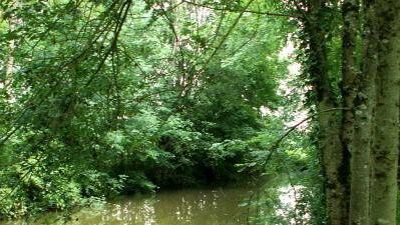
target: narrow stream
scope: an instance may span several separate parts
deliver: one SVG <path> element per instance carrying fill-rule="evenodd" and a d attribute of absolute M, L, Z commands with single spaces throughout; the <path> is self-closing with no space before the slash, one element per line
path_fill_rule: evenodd
<path fill-rule="evenodd" d="M 247 208 L 238 205 L 249 199 L 251 188 L 247 187 L 224 187 L 222 188 L 213 188 L 191 189 L 162 191 L 153 196 L 128 196 L 106 204 L 99 208 L 85 208 L 72 215 L 72 219 L 65 224 L 74 225 L 133 225 L 242 225 L 247 224 Z M 63 224 L 58 213 L 49 213 L 34 222 L 9 222 L 4 224 L 11 225 L 18 225 L 27 224 L 31 225 L 48 224 Z"/>

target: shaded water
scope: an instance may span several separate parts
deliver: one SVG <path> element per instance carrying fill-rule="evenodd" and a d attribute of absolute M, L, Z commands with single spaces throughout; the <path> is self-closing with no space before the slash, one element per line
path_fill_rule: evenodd
<path fill-rule="evenodd" d="M 242 225 L 247 224 L 247 208 L 238 205 L 244 202 L 250 195 L 250 187 L 226 187 L 222 188 L 210 188 L 163 191 L 152 196 L 129 196 L 107 204 L 97 209 L 89 208 L 82 209 L 78 212 L 73 214 L 71 220 L 65 224 L 77 225 L 75 224 L 90 225 L 173 225 Z M 48 213 L 37 221 L 28 223 L 29 224 L 64 224 L 59 218 L 61 214 L 53 213 Z M 5 223 L 13 225 L 28 224 L 22 222 Z"/>

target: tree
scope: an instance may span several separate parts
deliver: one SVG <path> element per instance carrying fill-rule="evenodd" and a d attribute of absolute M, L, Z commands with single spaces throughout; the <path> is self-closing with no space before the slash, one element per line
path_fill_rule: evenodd
<path fill-rule="evenodd" d="M 332 82 L 332 73 L 328 56 L 328 42 L 327 38 L 330 34 L 333 20 L 327 12 L 335 9 L 330 9 L 326 1 L 314 0 L 296 7 L 301 10 L 307 9 L 304 15 L 304 19 L 305 47 L 308 51 L 307 71 L 311 80 L 315 102 L 318 126 L 318 148 L 322 155 L 322 162 L 325 178 L 326 200 L 326 204 L 329 223 L 333 225 L 346 224 L 348 219 L 347 184 L 346 174 L 347 162 L 346 151 L 340 139 L 340 110 L 331 110 L 336 108 L 340 108 L 341 104 L 337 99 L 335 92 L 337 83 Z"/>
<path fill-rule="evenodd" d="M 387 224 L 396 224 L 397 194 L 398 190 L 397 183 L 398 152 L 399 142 L 399 112 L 398 107 L 399 103 L 400 73 L 399 62 L 398 62 L 400 47 L 400 1 L 386 0 L 377 2 L 373 5 L 376 14 L 379 43 L 377 49 L 378 63 L 377 68 L 376 91 L 376 106 L 374 123 L 375 127 L 374 146 L 372 150 L 372 177 L 371 200 L 371 223 L 380 225 Z"/>
<path fill-rule="evenodd" d="M 358 66 L 354 63 L 354 58 L 358 58 L 356 48 L 349 48 L 343 50 L 348 51 L 353 60 L 349 62 L 344 62 L 344 67 L 354 68 L 356 75 L 355 82 L 348 86 L 355 91 L 355 95 L 348 107 L 353 114 L 353 119 L 350 123 L 354 130 L 354 136 L 350 148 L 351 153 L 350 172 L 350 184 L 351 188 L 350 195 L 350 224 L 369 224 L 370 194 L 371 146 L 373 139 L 373 127 L 372 123 L 373 117 L 373 110 L 375 106 L 375 82 L 377 59 L 376 47 L 378 41 L 375 21 L 376 21 L 375 15 L 370 1 L 366 1 L 362 12 L 358 11 L 359 2 L 349 1 L 347 7 L 348 11 L 344 10 L 344 21 L 348 23 L 347 31 L 353 34 L 351 41 L 343 37 L 343 42 L 349 41 L 355 45 L 357 40 L 357 31 L 355 26 L 359 23 L 357 14 L 362 13 L 366 19 L 363 31 L 362 40 L 364 44 L 363 55 L 362 71 L 357 71 Z M 351 18 L 346 21 L 346 16 Z"/>

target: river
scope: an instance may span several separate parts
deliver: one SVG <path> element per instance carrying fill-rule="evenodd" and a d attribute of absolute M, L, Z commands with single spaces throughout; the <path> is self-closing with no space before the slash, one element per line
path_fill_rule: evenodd
<path fill-rule="evenodd" d="M 251 194 L 251 187 L 239 187 L 199 188 L 194 189 L 172 190 L 161 191 L 153 195 L 147 195 L 125 196 L 101 206 L 84 208 L 72 214 L 69 221 L 63 224 L 61 213 L 48 213 L 36 220 L 28 222 L 18 221 L 3 223 L 9 225 L 38 225 L 49 224 L 54 225 L 58 224 L 81 225 L 243 225 L 247 224 L 247 208 L 239 205 L 247 200 Z"/>

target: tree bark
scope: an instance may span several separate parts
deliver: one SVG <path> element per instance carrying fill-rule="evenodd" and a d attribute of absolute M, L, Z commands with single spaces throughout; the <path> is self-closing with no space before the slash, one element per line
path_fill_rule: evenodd
<path fill-rule="evenodd" d="M 327 33 L 325 26 L 331 22 L 325 18 L 326 1 L 320 0 L 313 0 L 309 2 L 307 15 L 309 16 L 304 23 L 304 30 L 308 38 L 309 52 L 309 66 L 308 71 L 314 87 L 316 95 L 316 107 L 318 116 L 317 119 L 319 127 L 318 147 L 322 154 L 322 162 L 326 180 L 325 183 L 328 224 L 333 225 L 340 225 L 348 223 L 348 211 L 347 176 L 342 176 L 347 173 L 347 160 L 345 156 L 340 136 L 341 121 L 338 112 L 333 111 L 326 113 L 320 113 L 339 106 L 330 81 L 329 70 L 327 63 L 326 39 Z"/>
<path fill-rule="evenodd" d="M 399 93 L 400 71 L 398 60 L 400 48 L 399 38 L 400 32 L 400 1 L 396 0 L 381 0 L 376 3 L 375 8 L 377 15 L 379 30 L 378 61 L 376 90 L 377 92 L 375 124 L 375 144 L 372 153 L 373 164 L 371 198 L 371 222 L 375 225 L 389 225 L 396 224 L 397 190 L 397 177 L 399 133 Z"/>
<path fill-rule="evenodd" d="M 354 117 L 354 132 L 353 141 L 351 149 L 351 158 L 350 165 L 351 179 L 350 184 L 351 188 L 350 205 L 350 225 L 366 225 L 370 224 L 370 200 L 370 184 L 371 156 L 371 146 L 373 139 L 373 126 L 372 122 L 375 103 L 375 83 L 377 67 L 377 43 L 378 43 L 376 19 L 375 13 L 373 9 L 372 1 L 368 0 L 364 2 L 364 16 L 366 19 L 363 34 L 363 40 L 364 46 L 362 58 L 363 58 L 362 72 L 358 74 L 357 84 L 355 86 L 357 90 L 353 105 Z"/>

